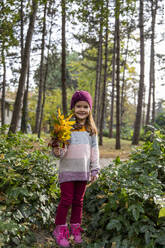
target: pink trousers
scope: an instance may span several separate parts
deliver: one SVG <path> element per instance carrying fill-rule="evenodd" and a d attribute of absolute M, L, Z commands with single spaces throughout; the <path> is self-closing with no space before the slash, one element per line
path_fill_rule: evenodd
<path fill-rule="evenodd" d="M 70 224 L 71 223 L 81 223 L 82 216 L 83 202 L 87 182 L 85 181 L 72 181 L 70 182 L 65 182 L 60 184 L 61 193 L 61 197 L 60 202 L 58 206 L 55 220 L 55 224 L 58 225 L 62 225 L 66 223 L 67 214 L 70 207 L 72 207 L 71 212 Z"/>

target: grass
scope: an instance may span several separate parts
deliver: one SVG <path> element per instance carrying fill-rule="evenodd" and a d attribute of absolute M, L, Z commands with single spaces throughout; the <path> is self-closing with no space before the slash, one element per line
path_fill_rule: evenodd
<path fill-rule="evenodd" d="M 116 150 L 115 147 L 116 140 L 113 138 L 109 139 L 111 138 L 104 137 L 103 140 L 103 146 L 99 146 L 100 154 L 100 158 L 110 158 L 114 159 L 118 156 L 122 159 L 128 159 L 130 154 L 133 149 L 137 147 L 137 146 L 132 145 L 132 141 L 125 140 L 121 140 L 121 148 L 120 150 Z M 140 142 L 139 145 L 142 145 L 142 142 Z"/>

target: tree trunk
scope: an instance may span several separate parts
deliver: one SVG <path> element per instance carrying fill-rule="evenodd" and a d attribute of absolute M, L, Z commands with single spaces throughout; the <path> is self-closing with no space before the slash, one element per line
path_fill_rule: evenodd
<path fill-rule="evenodd" d="M 1 125 L 2 127 L 5 123 L 5 96 L 6 92 L 5 94 L 6 90 L 6 67 L 5 52 L 5 45 L 3 41 L 2 48 L 2 59 L 3 71 L 3 75 L 2 90 L 1 106 Z"/>
<path fill-rule="evenodd" d="M 125 104 L 125 74 L 127 61 L 128 51 L 129 44 L 130 34 L 128 29 L 127 43 L 126 52 L 124 61 L 123 66 L 124 67 L 123 70 L 122 84 L 121 91 L 121 124 L 122 126 L 122 121 L 125 110 L 124 106 Z"/>
<path fill-rule="evenodd" d="M 36 16 L 37 9 L 38 5 L 38 1 L 37 0 L 33 0 L 32 5 L 32 11 L 30 15 L 30 20 L 27 34 L 26 39 L 25 47 L 24 52 L 23 61 L 21 69 L 21 73 L 20 75 L 18 89 L 15 102 L 14 107 L 11 124 L 9 130 L 9 134 L 10 132 L 15 133 L 17 128 L 17 127 L 20 116 L 22 102 L 23 98 L 25 82 L 26 77 L 27 73 L 29 59 L 30 51 L 31 44 L 34 27 Z"/>
<path fill-rule="evenodd" d="M 98 123 L 98 110 L 99 106 L 98 105 L 99 93 L 101 77 L 101 69 L 102 65 L 101 67 L 102 61 L 102 32 L 103 30 L 102 19 L 101 17 L 100 24 L 99 38 L 98 49 L 97 57 L 96 74 L 96 79 L 95 90 L 94 107 L 94 111 L 93 113 L 94 119 L 96 123 L 97 126 Z"/>
<path fill-rule="evenodd" d="M 149 84 L 148 99 L 147 109 L 146 118 L 146 127 L 150 122 L 150 115 L 151 105 L 151 101 L 152 87 L 152 74 L 151 76 L 152 72 L 151 74 L 152 70 L 152 64 L 153 64 L 151 60 L 151 57 L 150 59 L 150 69 L 149 80 Z"/>
<path fill-rule="evenodd" d="M 153 65 L 153 69 L 154 67 L 153 72 L 153 79 L 154 77 L 153 84 L 153 89 L 152 93 L 153 97 L 152 110 L 152 124 L 156 123 L 155 122 L 155 65 Z"/>
<path fill-rule="evenodd" d="M 66 4 L 65 0 L 61 0 L 62 16 L 62 53 L 61 74 L 62 90 L 62 102 L 63 112 L 65 116 L 67 113 L 67 100 L 66 83 L 66 41 L 65 34 L 66 18 Z"/>
<path fill-rule="evenodd" d="M 43 117 L 45 103 L 46 97 L 46 84 L 48 69 L 48 65 L 47 63 L 47 68 L 46 69 L 44 81 L 43 88 L 43 99 L 41 109 L 41 116 L 39 126 L 38 134 L 38 138 L 40 138 L 41 134 L 41 129 Z"/>
<path fill-rule="evenodd" d="M 142 111 L 142 119 L 141 124 L 144 129 L 145 123 L 145 97 L 146 93 L 146 89 L 144 86 L 144 90 L 143 93 L 144 91 L 143 98 Z"/>
<path fill-rule="evenodd" d="M 151 47 L 152 55 L 151 53 L 152 65 L 152 86 L 153 88 L 152 93 L 153 97 L 152 112 L 152 124 L 154 124 L 155 120 L 155 30 L 156 16 L 158 0 L 153 1 L 153 0 L 152 1 L 151 11 L 152 13 L 152 25 L 151 29 L 152 27 L 151 42 Z"/>
<path fill-rule="evenodd" d="M 103 46 L 102 48 L 103 44 L 102 45 L 103 41 L 103 37 L 101 35 L 101 41 L 100 48 L 101 46 L 100 57 L 100 66 L 99 71 L 100 75 L 99 76 L 98 89 L 98 93 L 97 108 L 97 121 L 96 123 L 98 128 L 100 128 L 100 103 L 101 93 L 102 89 L 101 88 L 102 84 L 101 86 L 102 82 L 102 54 Z"/>
<path fill-rule="evenodd" d="M 120 0 L 116 0 L 116 33 L 117 45 L 116 50 L 117 54 L 116 61 L 116 149 L 120 149 L 121 148 L 120 141 L 120 107 L 120 22 L 119 18 L 120 12 Z"/>
<path fill-rule="evenodd" d="M 21 124 L 21 130 L 23 133 L 27 133 L 27 115 L 28 111 L 27 107 L 28 95 L 29 79 L 29 65 L 28 63 L 28 68 L 27 79 L 26 88 L 24 92 L 23 103 L 22 111 Z M 21 0 L 20 16 L 21 24 L 20 36 L 21 38 L 21 66 L 23 62 L 24 46 L 24 13 L 23 8 L 24 10 L 24 6 L 23 4 L 24 0 Z"/>
<path fill-rule="evenodd" d="M 140 77 L 139 84 L 138 97 L 138 101 L 136 113 L 136 117 L 134 126 L 134 130 L 132 144 L 134 145 L 138 145 L 139 141 L 140 131 L 141 122 L 142 112 L 143 96 L 144 84 L 144 29 L 143 12 L 143 0 L 140 0 L 140 6 L 139 19 L 140 37 Z"/>
<path fill-rule="evenodd" d="M 30 63 L 28 66 L 28 70 L 27 79 L 26 88 L 24 93 L 23 102 L 22 114 L 21 125 L 21 130 L 23 133 L 27 133 L 27 129 L 28 113 L 28 97 L 29 85 L 30 69 Z"/>
<path fill-rule="evenodd" d="M 103 19 L 102 15 L 103 9 L 103 3 L 101 6 L 101 10 L 100 27 L 100 35 L 99 40 L 100 54 L 99 59 L 100 59 L 98 71 L 99 71 L 99 75 L 98 88 L 98 92 L 97 107 L 97 111 L 96 109 L 97 115 L 97 119 L 96 124 L 99 130 L 100 128 L 100 105 L 101 95 L 102 89 L 101 85 L 102 79 L 102 59 L 103 55 L 102 57 L 103 45 Z"/>
<path fill-rule="evenodd" d="M 151 2 L 151 10 L 152 16 L 151 31 L 152 29 L 151 38 L 151 44 L 150 61 L 150 66 L 149 83 L 149 87 L 148 102 L 147 109 L 146 120 L 146 124 L 147 126 L 150 122 L 150 118 L 151 104 L 151 97 L 153 97 L 152 114 L 152 123 L 154 123 L 155 117 L 155 46 L 154 48 L 155 40 L 155 28 L 156 16 L 157 4 L 157 0 L 155 2 L 155 4 L 153 0 Z"/>
<path fill-rule="evenodd" d="M 24 8 L 23 4 L 23 0 L 21 0 L 20 16 L 21 22 L 21 29 L 20 33 L 21 37 L 21 65 L 23 63 L 23 59 L 24 49 L 24 14 L 23 10 Z"/>
<path fill-rule="evenodd" d="M 52 28 L 53 26 L 52 24 L 53 20 L 53 16 L 55 15 L 52 15 L 51 24 L 49 34 L 49 42 L 47 56 L 47 60 L 45 74 L 43 88 L 43 100 L 41 110 L 41 115 L 39 127 L 38 137 L 40 138 L 41 134 L 41 128 L 43 117 L 45 103 L 46 97 L 46 84 L 48 72 L 49 62 L 49 54 L 51 43 Z"/>
<path fill-rule="evenodd" d="M 36 111 L 36 115 L 35 124 L 34 133 L 38 133 L 39 131 L 39 127 L 41 116 L 41 108 L 43 97 L 43 66 L 44 58 L 45 44 L 45 40 L 46 24 L 46 17 L 47 7 L 47 3 L 46 1 L 44 8 L 43 26 L 42 31 L 42 37 L 41 52 L 40 69 L 39 80 L 39 84 L 38 97 Z"/>
<path fill-rule="evenodd" d="M 115 21 L 115 27 L 114 36 L 113 51 L 112 66 L 112 86 L 111 101 L 110 119 L 109 126 L 109 138 L 112 138 L 113 134 L 113 123 L 114 107 L 114 98 L 115 82 L 115 73 L 116 57 L 116 18 Z"/>
<path fill-rule="evenodd" d="M 107 73 L 108 56 L 108 11 L 109 13 L 108 8 L 108 0 L 107 0 L 107 4 L 106 8 L 107 12 L 106 29 L 105 42 L 105 58 L 104 75 L 104 81 L 102 95 L 102 102 L 101 107 L 102 105 L 101 114 L 100 123 L 99 127 L 100 125 L 99 138 L 99 145 L 103 145 L 103 128 L 104 124 L 105 110 L 106 93 L 106 89 Z"/>

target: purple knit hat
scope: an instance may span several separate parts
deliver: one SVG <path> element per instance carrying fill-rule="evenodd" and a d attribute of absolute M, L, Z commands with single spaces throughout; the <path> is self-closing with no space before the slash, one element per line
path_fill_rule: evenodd
<path fill-rule="evenodd" d="M 71 101 L 71 109 L 75 106 L 76 102 L 80 101 L 84 101 L 88 102 L 88 103 L 90 107 L 91 110 L 92 108 L 92 98 L 90 94 L 86 91 L 76 91 L 73 95 Z"/>

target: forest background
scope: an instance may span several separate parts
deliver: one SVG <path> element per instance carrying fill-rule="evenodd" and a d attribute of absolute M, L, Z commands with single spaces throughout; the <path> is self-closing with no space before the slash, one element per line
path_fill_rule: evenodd
<path fill-rule="evenodd" d="M 116 150 L 121 148 L 120 137 L 132 140 L 132 144 L 138 144 L 139 140 L 143 135 L 144 127 L 150 124 L 156 124 L 164 125 L 165 111 L 163 92 L 164 81 L 165 53 L 160 49 L 164 43 L 164 1 L 159 0 L 141 1 L 130 0 L 124 1 L 112 1 L 104 0 L 98 1 L 64 0 L 58 1 L 35 0 L 29 1 L 5 0 L 0 3 L 1 26 L 0 39 L 1 64 L 0 69 L 1 96 L 1 123 L 5 125 L 5 98 L 12 97 L 14 101 L 12 121 L 8 131 L 15 133 L 18 129 L 19 121 L 21 117 L 21 123 L 20 127 L 22 132 L 27 132 L 28 123 L 30 123 L 33 132 L 41 136 L 41 131 L 50 132 L 52 114 L 60 107 L 66 115 L 69 111 L 70 99 L 75 90 L 86 90 L 90 92 L 93 98 L 94 106 L 93 113 L 99 132 L 99 142 L 101 146 L 103 135 L 116 138 Z"/>
<path fill-rule="evenodd" d="M 99 131 L 99 141 L 101 153 L 104 147 L 115 154 L 122 150 L 120 140 L 137 145 L 142 138 L 142 145 L 135 148 L 124 161 L 117 156 L 112 162 L 108 156 L 108 165 L 101 169 L 98 180 L 92 184 L 88 184 L 84 202 L 83 235 L 84 243 L 76 247 L 87 248 L 131 248 L 165 248 L 165 242 L 165 123 L 164 74 L 165 69 L 164 30 L 164 2 L 160 0 L 128 0 L 124 1 L 94 0 L 2 0 L 0 4 L 0 77 L 1 100 L 0 157 L 0 247 L 9 248 L 17 247 L 22 248 L 44 248 L 57 247 L 51 236 L 54 226 L 54 216 L 60 197 L 57 160 L 51 154 L 50 149 L 47 145 L 47 140 L 50 134 L 52 116 L 59 106 L 65 114 L 69 114 L 71 96 L 77 90 L 88 90 L 92 95 L 94 107 L 92 112 Z M 10 97 L 13 101 L 11 125 L 6 126 L 6 106 Z M 112 141 L 111 137 L 115 138 L 115 153 L 107 144 Z M 30 125 L 34 134 L 27 134 Z M 70 239 L 71 247 L 75 247 L 74 240 Z M 103 140 L 106 144 L 101 146 Z"/>

